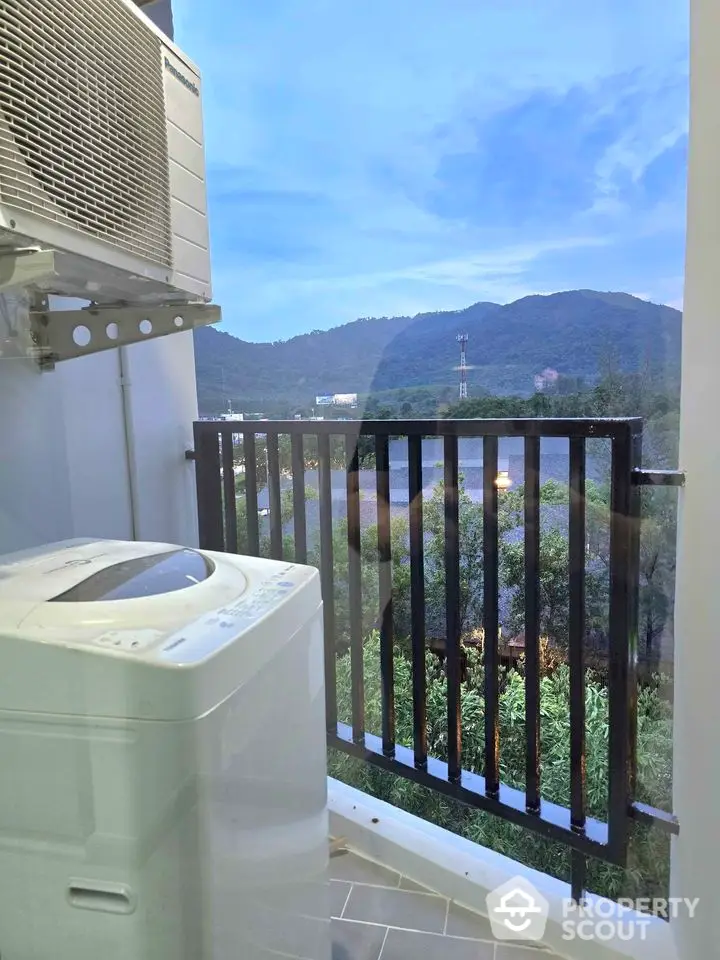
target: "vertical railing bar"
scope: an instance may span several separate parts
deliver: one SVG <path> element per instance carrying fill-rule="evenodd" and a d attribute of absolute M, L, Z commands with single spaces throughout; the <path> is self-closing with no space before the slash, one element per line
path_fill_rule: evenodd
<path fill-rule="evenodd" d="M 219 551 L 224 550 L 222 494 L 220 471 L 220 433 L 201 430 L 199 424 L 194 425 L 194 439 L 196 463 L 196 484 L 199 534 L 199 541 L 201 548 Z"/>
<path fill-rule="evenodd" d="M 499 613 L 498 532 L 498 493 L 497 482 L 498 460 L 498 437 L 486 435 L 483 439 L 483 551 L 484 573 L 483 598 L 485 697 L 485 770 L 486 792 L 489 797 L 499 796 L 499 668 L 498 643 Z"/>
<path fill-rule="evenodd" d="M 631 803 L 636 798 L 637 778 L 637 741 L 638 689 L 637 666 L 639 635 L 640 548 L 641 542 L 642 502 L 642 489 L 633 484 L 630 494 L 630 599 L 628 669 L 629 711 L 628 753 L 629 779 L 628 790 Z M 643 434 L 642 422 L 635 420 L 631 432 L 631 468 L 633 475 L 642 465 L 642 456 Z"/>
<path fill-rule="evenodd" d="M 245 471 L 246 510 L 248 545 L 248 553 L 253 556 L 260 556 L 258 507 L 257 472 L 257 462 L 256 441 L 255 434 L 246 430 L 243 434 L 243 454 Z"/>
<path fill-rule="evenodd" d="M 573 436 L 570 441 L 569 484 L 569 647 L 570 691 L 570 763 L 571 785 L 571 826 L 576 832 L 584 831 L 586 820 L 586 715 L 585 698 L 586 694 L 585 671 L 586 612 L 586 451 L 585 438 Z"/>
<path fill-rule="evenodd" d="M 461 672 L 461 636 L 459 506 L 459 460 L 458 439 L 456 435 L 447 435 L 444 439 L 444 511 L 445 545 L 446 629 L 447 704 L 448 741 L 448 778 L 450 782 L 461 783 L 461 700 L 460 696 Z"/>
<path fill-rule="evenodd" d="M 426 635 L 423 511 L 422 476 L 422 436 L 412 434 L 408 439 L 410 547 L 411 589 L 411 632 L 413 700 L 414 755 L 416 768 L 424 769 L 427 765 L 426 675 L 425 651 Z"/>
<path fill-rule="evenodd" d="M 294 553 L 296 563 L 307 564 L 306 494 L 305 489 L 305 468 L 303 435 L 298 433 L 291 436 L 291 451 L 293 490 Z"/>
<path fill-rule="evenodd" d="M 345 436 L 346 452 L 347 522 L 349 608 L 351 652 L 351 689 L 353 738 L 356 743 L 364 743 L 365 725 L 362 600 L 361 563 L 361 529 L 359 475 L 359 460 L 356 440 L 349 436 Z"/>
<path fill-rule="evenodd" d="M 381 686 L 382 730 L 383 754 L 391 759 L 395 754 L 394 658 L 393 654 L 394 634 L 390 495 L 389 437 L 376 436 L 375 440 L 376 452 L 376 476 L 379 584 Z"/>
<path fill-rule="evenodd" d="M 585 900 L 586 879 L 587 869 L 587 858 L 583 853 L 575 849 L 571 849 L 571 896 L 574 903 L 579 906 L 583 904 Z"/>
<path fill-rule="evenodd" d="M 622 861 L 626 858 L 629 832 L 629 817 L 632 752 L 631 748 L 632 714 L 630 680 L 632 584 L 631 525 L 632 440 L 629 428 L 613 439 L 611 471 L 609 651 L 609 843 L 615 857 Z"/>
<path fill-rule="evenodd" d="M 222 436 L 222 465 L 223 487 L 225 542 L 225 551 L 236 554 L 238 550 L 237 529 L 236 500 L 234 465 L 233 434 L 226 431 Z"/>
<path fill-rule="evenodd" d="M 324 651 L 326 714 L 326 726 L 329 733 L 337 735 L 336 666 L 336 619 L 335 614 L 332 497 L 332 484 L 330 450 L 330 438 L 328 434 L 320 434 L 318 438 L 319 502 L 320 537 L 320 562 L 321 582 L 324 616 Z"/>
<path fill-rule="evenodd" d="M 526 722 L 526 806 L 529 813 L 540 813 L 541 800 L 540 795 L 540 613 L 539 590 L 540 566 L 540 438 L 527 436 L 525 440 L 524 474 L 525 618 L 525 674 Z"/>
<path fill-rule="evenodd" d="M 610 696 L 609 859 L 619 863 L 626 852 L 635 775 L 637 614 L 639 582 L 639 492 L 631 479 L 641 460 L 641 426 L 618 421 L 612 432 L 610 559 Z M 575 833 L 583 833 L 586 819 L 585 729 L 586 541 L 588 520 L 585 498 L 587 459 L 585 440 L 569 426 L 569 633 L 571 756 L 570 825 Z M 499 795 L 499 609 L 498 436 L 483 437 L 483 612 L 485 671 L 485 789 L 489 798 Z M 533 800 L 540 801 L 539 698 L 540 648 L 539 626 L 540 432 L 532 426 L 525 435 L 525 576 L 527 756 L 526 808 L 535 814 Z M 447 776 L 450 783 L 460 781 L 462 760 L 459 452 L 457 434 L 438 428 L 444 442 L 444 525 L 448 750 Z M 411 561 L 414 761 L 417 768 L 427 771 L 426 609 L 422 436 L 410 423 L 408 440 Z M 197 430 L 195 444 L 202 545 L 212 549 L 237 549 L 240 533 L 228 514 L 236 507 L 232 432 Z M 381 648 L 382 746 L 384 757 L 394 757 L 395 709 L 393 668 L 392 539 L 390 496 L 390 436 L 375 436 Z M 364 744 L 363 632 L 359 452 L 347 437 L 346 459 L 353 740 Z M 336 666 L 337 644 L 334 600 L 332 471 L 331 430 L 318 435 L 321 569 L 325 615 L 324 620 L 327 728 L 337 736 Z M 267 425 L 267 461 L 273 555 L 282 554 L 282 482 L 277 425 Z M 290 427 L 294 515 L 302 514 L 302 536 L 296 536 L 296 549 L 308 553 L 303 434 Z M 256 428 L 238 425 L 243 438 L 249 540 L 253 521 L 258 541 Z M 572 896 L 581 901 L 586 887 L 587 855 L 572 850 Z"/>
<path fill-rule="evenodd" d="M 278 439 L 277 433 L 267 433 L 267 450 L 268 482 L 270 521 L 270 540 L 271 558 L 278 560 L 283 560 L 283 530 L 281 510 L 281 484 Z"/>

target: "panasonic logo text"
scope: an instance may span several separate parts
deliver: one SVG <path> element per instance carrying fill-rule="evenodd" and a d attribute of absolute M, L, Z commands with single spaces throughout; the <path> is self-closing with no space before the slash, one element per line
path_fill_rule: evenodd
<path fill-rule="evenodd" d="M 164 61 L 166 69 L 194 95 L 199 97 L 200 93 L 198 86 L 175 67 L 171 62 L 168 57 L 165 57 Z"/>

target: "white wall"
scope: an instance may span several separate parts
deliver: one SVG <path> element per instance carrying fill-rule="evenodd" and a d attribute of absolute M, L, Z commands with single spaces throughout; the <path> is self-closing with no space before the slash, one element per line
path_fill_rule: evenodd
<path fill-rule="evenodd" d="M 34 362 L 17 359 L 0 359 L 0 553 L 50 540 L 56 540 L 72 535 L 72 505 L 63 414 L 62 394 L 56 378 L 41 377 Z M 0 339 L 5 335 L 0 316 Z"/>
<path fill-rule="evenodd" d="M 39 373 L 34 363 L 20 359 L 0 359 L 0 553 L 74 536 L 94 536 L 131 539 L 134 527 L 138 539 L 150 539 L 194 545 L 197 541 L 193 464 L 184 459 L 184 450 L 192 447 L 192 426 L 197 410 L 192 333 L 180 333 L 127 348 L 129 422 L 135 438 L 133 470 L 136 481 L 135 524 L 131 512 L 131 495 L 118 350 L 59 363 L 53 372 Z"/>
<path fill-rule="evenodd" d="M 55 381 L 63 413 L 63 426 L 71 507 L 70 520 L 74 536 L 102 535 L 120 539 L 130 539 L 132 535 L 131 507 L 125 446 L 122 399 L 119 387 L 118 351 L 114 350 L 57 364 L 55 372 L 43 374 L 41 380 Z"/>
<path fill-rule="evenodd" d="M 135 471 L 138 493 L 136 517 L 137 538 L 147 540 L 168 540 L 185 544 L 197 544 L 197 518 L 193 464 L 185 459 L 185 452 L 193 447 L 192 423 L 198 417 L 193 338 L 192 332 L 183 332 L 127 348 L 129 389 L 135 456 Z"/>
<path fill-rule="evenodd" d="M 691 124 L 689 181 L 689 206 L 683 344 L 681 431 L 681 465 L 688 477 L 681 501 L 678 554 L 675 642 L 675 733 L 674 806 L 680 821 L 680 838 L 674 843 L 672 880 L 675 896 L 701 898 L 697 917 L 674 924 L 681 960 L 706 960 L 720 953 L 720 925 L 717 918 L 720 901 L 720 740 L 720 697 L 717 692 L 720 675 L 720 456 L 720 313 L 718 294 L 720 259 L 720 116 L 717 99 L 720 82 L 720 5 L 716 0 L 691 0 Z"/>

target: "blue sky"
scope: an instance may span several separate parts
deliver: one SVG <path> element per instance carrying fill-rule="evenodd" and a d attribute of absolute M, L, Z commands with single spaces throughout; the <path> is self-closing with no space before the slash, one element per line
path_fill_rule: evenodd
<path fill-rule="evenodd" d="M 528 294 L 576 288 L 622 290 L 660 302 L 681 306 L 684 244 L 684 200 L 687 139 L 688 1 L 679 0 L 413 0 L 174 0 L 177 42 L 198 62 L 203 72 L 215 296 L 224 309 L 224 329 L 247 340 L 277 340 L 365 316 L 410 315 L 426 310 L 457 309 L 479 300 L 507 302 Z"/>

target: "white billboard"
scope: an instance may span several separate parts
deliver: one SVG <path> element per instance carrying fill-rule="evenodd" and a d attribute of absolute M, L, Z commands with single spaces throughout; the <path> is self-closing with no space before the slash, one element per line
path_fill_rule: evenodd
<path fill-rule="evenodd" d="M 358 402 L 358 395 L 355 393 L 339 394 L 315 396 L 315 406 L 331 406 L 356 407 Z"/>

